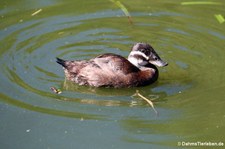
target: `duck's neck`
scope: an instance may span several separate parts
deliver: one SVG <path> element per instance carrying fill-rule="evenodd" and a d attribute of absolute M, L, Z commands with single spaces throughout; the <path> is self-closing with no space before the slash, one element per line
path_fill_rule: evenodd
<path fill-rule="evenodd" d="M 139 68 L 141 71 L 139 73 L 139 77 L 137 77 L 141 80 L 138 82 L 142 82 L 141 86 L 142 85 L 146 85 L 150 84 L 154 82 L 158 79 L 158 71 L 157 67 L 152 64 L 148 64 L 147 66 Z"/>

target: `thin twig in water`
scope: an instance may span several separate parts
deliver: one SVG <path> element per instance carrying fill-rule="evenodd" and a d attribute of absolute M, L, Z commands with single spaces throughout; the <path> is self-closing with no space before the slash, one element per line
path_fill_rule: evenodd
<path fill-rule="evenodd" d="M 131 96 L 138 96 L 145 100 L 152 108 L 156 114 L 157 116 L 158 114 L 159 113 L 155 110 L 153 102 L 145 97 L 139 93 L 139 90 L 136 90 L 136 93 L 133 95 Z"/>

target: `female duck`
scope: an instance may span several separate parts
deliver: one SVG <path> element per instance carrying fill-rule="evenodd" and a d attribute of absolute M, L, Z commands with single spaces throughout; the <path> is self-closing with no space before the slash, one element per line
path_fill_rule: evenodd
<path fill-rule="evenodd" d="M 97 87 L 113 87 L 117 88 L 122 87 L 129 87 L 142 86 L 150 84 L 156 81 L 158 77 L 158 71 L 156 67 L 157 66 L 161 67 L 169 64 L 163 61 L 162 61 L 158 55 L 155 51 L 149 44 L 143 43 L 138 43 L 133 46 L 129 55 L 127 59 L 119 55 L 114 54 L 110 53 L 100 55 L 94 58 L 89 60 L 75 61 L 71 61 L 63 60 L 57 57 L 57 63 L 63 66 L 66 78 L 69 80 L 74 82 L 80 85 L 87 85 Z"/>

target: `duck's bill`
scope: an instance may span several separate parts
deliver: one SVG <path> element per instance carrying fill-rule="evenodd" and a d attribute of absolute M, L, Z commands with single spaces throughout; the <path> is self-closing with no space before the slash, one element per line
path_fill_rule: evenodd
<path fill-rule="evenodd" d="M 168 65 L 168 63 L 161 60 L 157 60 L 155 61 L 150 61 L 150 63 L 154 65 L 159 67 L 163 67 Z"/>

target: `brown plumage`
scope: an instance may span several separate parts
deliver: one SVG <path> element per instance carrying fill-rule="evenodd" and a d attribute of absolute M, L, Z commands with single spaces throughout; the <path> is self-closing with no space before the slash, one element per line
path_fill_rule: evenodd
<path fill-rule="evenodd" d="M 151 46 L 147 44 L 143 43 L 136 43 L 133 47 L 128 59 L 116 54 L 108 53 L 100 55 L 94 58 L 89 60 L 75 61 L 68 61 L 57 58 L 57 63 L 63 66 L 66 78 L 69 80 L 74 82 L 80 85 L 87 85 L 97 87 L 113 87 L 117 88 L 121 87 L 125 87 L 142 86 L 150 84 L 156 81 L 158 77 L 158 72 L 157 67 L 150 63 L 150 60 L 154 59 L 154 60 L 158 61 L 159 65 L 164 66 L 168 63 L 163 62 L 159 57 Z"/>

